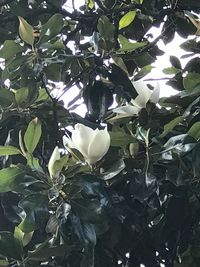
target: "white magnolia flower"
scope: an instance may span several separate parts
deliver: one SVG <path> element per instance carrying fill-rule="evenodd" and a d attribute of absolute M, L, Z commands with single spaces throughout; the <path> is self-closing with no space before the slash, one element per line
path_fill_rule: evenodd
<path fill-rule="evenodd" d="M 109 148 L 110 144 L 110 136 L 106 128 L 102 130 L 98 129 L 94 130 L 82 124 L 78 123 L 79 124 L 76 124 L 72 133 L 71 139 L 70 139 L 65 136 L 63 138 L 64 145 L 68 147 L 69 148 L 74 148 L 78 150 L 83 156 L 88 164 L 91 165 L 103 158 L 103 157 L 107 152 Z"/>
<path fill-rule="evenodd" d="M 60 159 L 60 155 L 59 148 L 56 146 L 50 158 L 48 165 L 48 166 L 49 173 L 52 179 L 54 177 L 58 174 L 55 168 L 55 162 Z"/>
<path fill-rule="evenodd" d="M 147 102 L 150 101 L 155 104 L 158 103 L 160 92 L 160 88 L 158 83 L 154 89 L 155 90 L 150 90 L 145 83 L 141 80 L 139 81 L 133 82 L 133 85 L 138 94 L 138 95 L 135 99 L 130 101 L 130 104 L 117 108 L 116 107 L 113 111 L 116 113 L 120 114 L 119 118 L 137 115 L 141 109 L 146 107 Z"/>

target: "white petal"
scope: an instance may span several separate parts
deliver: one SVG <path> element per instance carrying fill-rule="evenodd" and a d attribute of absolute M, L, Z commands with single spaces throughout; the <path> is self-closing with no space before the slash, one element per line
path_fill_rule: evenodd
<path fill-rule="evenodd" d="M 88 155 L 87 161 L 90 165 L 95 163 L 101 159 L 107 152 L 109 148 L 110 144 L 110 136 L 106 129 L 102 130 L 99 130 L 94 137 L 89 146 Z"/>
<path fill-rule="evenodd" d="M 157 103 L 158 103 L 160 95 L 160 85 L 161 84 L 157 83 L 151 95 L 150 100 L 151 102 L 156 104 Z"/>
<path fill-rule="evenodd" d="M 76 123 L 75 128 L 72 132 L 72 142 L 76 149 L 80 151 L 82 155 L 86 158 L 88 154 L 88 149 L 90 141 L 92 140 L 95 133 L 94 132 L 92 129 L 82 124 L 77 124 Z"/>
<path fill-rule="evenodd" d="M 140 81 L 133 82 L 133 86 L 134 86 L 138 94 L 138 96 L 133 100 L 131 100 L 131 103 L 136 106 L 141 108 L 145 108 L 147 103 L 149 100 L 152 93 L 152 92 L 146 85 L 142 80 L 138 80 Z"/>
<path fill-rule="evenodd" d="M 54 165 L 55 161 L 59 160 L 60 159 L 60 155 L 59 148 L 56 146 L 54 149 L 54 150 L 51 156 L 48 164 L 48 168 L 50 176 L 52 177 L 56 175 L 54 168 Z"/>
<path fill-rule="evenodd" d="M 136 115 L 137 115 L 141 108 L 139 107 L 134 106 L 130 105 L 125 105 L 127 106 L 124 106 L 117 108 L 114 109 L 113 112 L 121 114 L 125 114 L 126 115 L 125 117 Z"/>
<path fill-rule="evenodd" d="M 75 146 L 72 141 L 71 139 L 66 136 L 63 136 L 63 145 L 67 148 L 75 148 Z"/>

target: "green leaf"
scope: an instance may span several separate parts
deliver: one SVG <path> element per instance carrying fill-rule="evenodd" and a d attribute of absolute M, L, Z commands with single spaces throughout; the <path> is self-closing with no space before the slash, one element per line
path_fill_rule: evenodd
<path fill-rule="evenodd" d="M 178 58 L 174 56 L 170 56 L 169 60 L 170 60 L 171 65 L 177 69 L 181 69 L 180 70 L 182 69 L 181 63 L 179 59 L 180 58 Z"/>
<path fill-rule="evenodd" d="M 8 260 L 0 260 L 0 267 L 9 267 L 9 264 Z"/>
<path fill-rule="evenodd" d="M 60 159 L 55 161 L 53 166 L 54 168 L 54 172 L 56 173 L 60 173 L 62 170 L 65 165 L 66 167 L 66 165 L 68 161 L 68 155 L 66 155 L 60 158 Z"/>
<path fill-rule="evenodd" d="M 36 147 L 40 139 L 41 135 L 41 123 L 38 118 L 34 118 L 29 124 L 25 133 L 24 137 L 24 141 L 27 151 L 31 154 L 32 154 Z"/>
<path fill-rule="evenodd" d="M 6 40 L 3 45 L 1 49 L 0 50 L 0 58 L 2 58 L 6 60 L 7 60 L 13 57 L 18 53 L 24 50 L 24 49 L 21 45 L 17 44 L 14 40 Z"/>
<path fill-rule="evenodd" d="M 28 104 L 28 101 L 29 91 L 27 87 L 25 87 L 23 88 L 17 89 L 15 93 L 15 99 L 18 106 L 20 106 L 24 104 Z"/>
<path fill-rule="evenodd" d="M 21 154 L 21 151 L 17 148 L 13 146 L 0 146 L 0 156 L 16 155 Z"/>
<path fill-rule="evenodd" d="M 151 71 L 154 67 L 151 65 L 147 65 L 145 66 L 139 71 L 138 72 L 134 77 L 135 82 L 136 81 L 139 80 L 149 73 L 151 72 Z"/>
<path fill-rule="evenodd" d="M 181 72 L 181 70 L 174 67 L 168 67 L 166 68 L 165 68 L 162 70 L 164 74 L 169 75 L 174 75 Z"/>
<path fill-rule="evenodd" d="M 56 246 L 52 246 L 51 243 L 52 242 L 46 242 L 46 244 L 43 243 L 35 248 L 35 250 L 32 250 L 28 252 L 28 257 L 30 260 L 39 261 L 44 261 L 48 258 L 55 257 L 62 257 L 67 255 L 71 253 L 72 247 L 66 244 L 64 244 Z"/>
<path fill-rule="evenodd" d="M 10 91 L 7 89 L 0 89 L 0 105 L 3 109 L 4 108 L 8 107 L 12 105 L 14 101 L 14 93 Z"/>
<path fill-rule="evenodd" d="M 125 146 L 129 144 L 130 143 L 134 143 L 132 142 L 137 141 L 132 136 L 122 132 L 109 132 L 109 133 L 111 140 L 111 146 Z"/>
<path fill-rule="evenodd" d="M 27 22 L 25 19 L 19 16 L 18 15 L 19 23 L 19 34 L 22 40 L 27 43 L 31 45 L 32 46 L 34 42 L 33 27 L 28 23 Z"/>
<path fill-rule="evenodd" d="M 199 46 L 200 42 L 198 42 L 194 39 L 190 40 L 188 40 L 180 45 L 180 48 L 184 49 L 184 50 L 189 52 L 193 52 L 195 53 L 199 51 Z"/>
<path fill-rule="evenodd" d="M 129 40 L 125 37 L 123 35 L 119 35 L 119 43 L 120 41 L 121 48 L 116 51 L 119 52 L 131 52 L 137 49 L 146 45 L 147 45 L 147 42 L 134 42 L 136 43 L 129 42 Z"/>
<path fill-rule="evenodd" d="M 168 133 L 172 131 L 174 127 L 184 120 L 184 117 L 180 116 L 178 117 L 177 117 L 168 123 L 164 126 L 164 130 L 160 136 L 161 138 L 165 137 Z"/>
<path fill-rule="evenodd" d="M 56 14 L 52 16 L 42 27 L 40 35 L 39 43 L 44 43 L 51 39 L 60 33 L 62 29 L 64 24 L 63 20 L 63 16 L 60 14 Z"/>
<path fill-rule="evenodd" d="M 103 173 L 102 172 L 101 178 L 105 180 L 107 180 L 111 179 L 121 172 L 124 168 L 125 169 L 126 166 L 123 160 L 121 159 L 119 160 L 112 165 L 109 170 Z"/>
<path fill-rule="evenodd" d="M 127 75 L 128 77 L 129 75 L 129 74 L 126 66 L 122 58 L 118 56 L 113 55 L 112 58 L 115 64 L 123 70 Z"/>
<path fill-rule="evenodd" d="M 188 130 L 187 134 L 191 136 L 198 141 L 200 138 L 200 122 L 196 122 L 196 124 L 195 122 L 189 130 Z"/>
<path fill-rule="evenodd" d="M 31 194 L 33 195 L 29 195 L 20 201 L 18 205 L 20 207 L 24 210 L 26 215 L 24 216 L 23 220 L 18 226 L 23 232 L 28 233 L 33 231 L 43 226 L 44 226 L 44 222 L 47 220 L 48 214 L 48 197 L 44 195 L 40 194 Z"/>
<path fill-rule="evenodd" d="M 181 157 L 190 152 L 196 145 L 196 141 L 194 138 L 187 134 L 179 134 L 181 135 L 173 136 L 166 142 L 164 146 L 164 150 L 162 152 L 162 158 L 165 160 L 172 160 L 178 156 Z"/>
<path fill-rule="evenodd" d="M 23 251 L 21 242 L 17 239 L 14 237 L 13 233 L 4 231 L 3 231 L 1 232 L 0 233 L 0 254 L 6 257 L 17 260 L 22 260 L 23 255 Z"/>
<path fill-rule="evenodd" d="M 94 0 L 85 0 L 86 3 L 90 9 L 93 9 L 95 5 L 95 4 Z"/>
<path fill-rule="evenodd" d="M 112 24 L 107 16 L 104 15 L 100 17 L 98 21 L 97 28 L 99 32 L 99 33 L 104 39 L 112 42 L 114 39 L 115 28 L 113 24 Z"/>
<path fill-rule="evenodd" d="M 186 77 L 183 78 L 183 84 L 185 89 L 191 92 L 195 91 L 196 90 L 200 90 L 200 74 L 198 73 L 193 72 L 189 72 Z"/>
<path fill-rule="evenodd" d="M 136 15 L 136 11 L 130 11 L 127 13 L 120 19 L 119 24 L 119 29 L 125 28 L 126 27 L 130 25 L 134 20 Z"/>
<path fill-rule="evenodd" d="M 15 187 L 17 183 L 18 185 L 19 177 L 21 180 L 21 177 L 20 176 L 24 174 L 24 171 L 17 167 L 11 167 L 7 168 L 0 170 L 0 192 L 7 192 L 12 191 Z"/>

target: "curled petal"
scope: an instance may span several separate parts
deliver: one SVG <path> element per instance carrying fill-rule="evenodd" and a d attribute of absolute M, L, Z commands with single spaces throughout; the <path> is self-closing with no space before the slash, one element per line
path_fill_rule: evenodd
<path fill-rule="evenodd" d="M 137 115 L 141 108 L 139 107 L 134 106 L 130 105 L 125 105 L 127 106 L 124 106 L 117 108 L 114 109 L 113 112 L 126 115 L 127 116 L 123 116 L 123 117 L 134 116 L 132 115 Z"/>
<path fill-rule="evenodd" d="M 157 103 L 158 103 L 160 95 L 160 87 L 159 83 L 157 83 L 151 95 L 150 100 L 151 102 L 156 104 Z"/>
<path fill-rule="evenodd" d="M 133 81 L 133 86 L 134 86 L 138 94 L 138 95 L 135 99 L 131 101 L 132 104 L 136 106 L 141 108 L 145 108 L 147 103 L 149 100 L 151 96 L 152 92 L 146 85 L 142 80 L 134 82 Z"/>
<path fill-rule="evenodd" d="M 56 173 L 54 166 L 55 162 L 60 159 L 60 155 L 59 148 L 56 146 L 54 149 L 54 150 L 51 156 L 48 164 L 48 168 L 50 176 L 53 177 L 57 174 Z"/>
<path fill-rule="evenodd" d="M 110 144 L 110 136 L 108 132 L 107 133 L 107 129 L 101 130 L 96 129 L 95 132 L 95 134 L 89 146 L 88 151 L 88 156 L 86 160 L 90 165 L 93 164 L 103 158 L 103 157 L 107 152 L 109 148 Z"/>
<path fill-rule="evenodd" d="M 71 139 L 66 136 L 63 136 L 63 143 L 66 148 L 75 148 L 75 146 L 72 141 Z"/>

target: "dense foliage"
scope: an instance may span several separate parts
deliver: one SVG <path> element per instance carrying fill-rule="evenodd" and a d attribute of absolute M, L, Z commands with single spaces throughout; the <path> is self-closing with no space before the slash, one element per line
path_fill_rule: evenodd
<path fill-rule="evenodd" d="M 138 267 L 142 264 L 147 267 L 165 266 L 172 267 L 200 267 L 200 142 L 199 104 L 200 100 L 200 42 L 198 38 L 200 31 L 200 22 L 196 14 L 200 13 L 200 1 L 193 0 L 86 0 L 84 5 L 77 9 L 66 9 L 71 1 L 55 0 L 0 0 L 0 56 L 1 60 L 0 77 L 0 221 L 0 266 L 13 266 L 36 267 L 40 266 L 79 267 L 114 267 L 119 266 Z M 146 85 L 137 90 L 134 82 L 149 74 L 157 57 L 165 53 L 156 46 L 160 39 L 166 44 L 173 41 L 176 32 L 185 39 L 181 46 L 189 62 L 183 68 L 180 60 L 174 56 L 170 57 L 171 67 L 163 70 L 168 85 L 179 91 L 177 95 L 159 99 L 159 107 L 150 95 L 144 105 L 132 101 L 142 94 Z M 83 134 L 83 140 L 74 148 L 68 144 L 63 145 L 63 136 L 71 137 L 71 127 L 86 129 L 82 125 L 101 130 L 107 125 L 110 138 L 110 145 L 107 153 L 108 142 L 97 157 L 90 158 L 92 151 L 87 156 L 82 144 L 90 146 L 89 136 Z M 138 113 L 126 115 L 109 108 L 115 99 L 118 107 L 136 105 Z M 84 119 L 72 111 L 77 106 L 77 100 L 82 97 L 88 111 Z M 71 110 L 64 107 L 63 99 L 70 100 L 69 89 L 76 85 L 80 90 L 80 94 L 69 103 Z M 151 34 L 147 34 L 152 27 L 161 27 L 160 35 L 152 40 Z M 93 146 L 98 150 L 101 145 L 100 138 Z M 78 0 L 72 0 L 72 6 L 77 5 Z"/>

